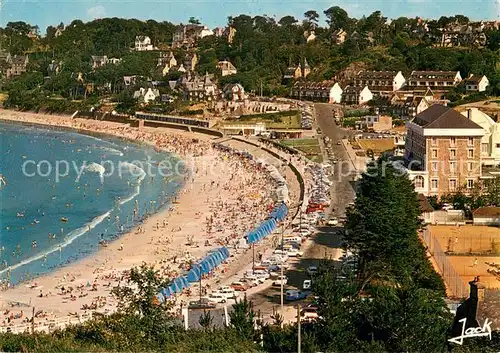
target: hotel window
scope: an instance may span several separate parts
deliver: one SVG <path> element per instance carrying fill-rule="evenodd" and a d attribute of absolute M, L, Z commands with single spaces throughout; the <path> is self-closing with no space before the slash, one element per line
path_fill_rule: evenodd
<path fill-rule="evenodd" d="M 482 145 L 481 143 L 481 152 L 484 153 L 489 153 L 489 145 L 487 143 L 483 143 Z M 497 147 L 500 147 L 500 145 L 499 143 Z"/>
<path fill-rule="evenodd" d="M 468 162 L 467 164 L 467 168 L 469 172 L 472 172 L 474 168 L 474 163 L 472 162 Z"/>
<path fill-rule="evenodd" d="M 474 158 L 474 151 L 473 149 L 469 149 L 468 152 L 468 158 Z"/>
<path fill-rule="evenodd" d="M 451 173 L 455 173 L 456 171 L 456 162 L 450 162 L 450 171 Z"/>
<path fill-rule="evenodd" d="M 437 145 L 437 138 L 436 137 L 432 137 L 431 142 L 432 145 L 435 146 Z"/>
<path fill-rule="evenodd" d="M 424 188 L 424 178 L 421 176 L 416 176 L 414 180 L 415 188 Z"/>
<path fill-rule="evenodd" d="M 468 146 L 474 146 L 474 138 L 470 137 L 468 139 Z"/>
<path fill-rule="evenodd" d="M 449 182 L 449 190 L 451 191 L 455 191 L 457 186 L 457 182 L 456 179 L 450 179 Z"/>
<path fill-rule="evenodd" d="M 432 152 L 432 158 L 434 159 L 438 158 L 438 156 L 437 149 L 433 149 Z"/>
<path fill-rule="evenodd" d="M 438 189 L 438 180 L 436 179 L 431 179 L 431 189 L 436 190 Z"/>
<path fill-rule="evenodd" d="M 455 137 L 451 137 L 450 140 L 450 144 L 451 146 L 455 146 L 456 144 L 456 139 Z"/>
<path fill-rule="evenodd" d="M 500 148 L 500 143 L 497 143 L 496 146 L 496 148 Z"/>
<path fill-rule="evenodd" d="M 432 162 L 431 166 L 431 170 L 434 172 L 437 172 L 438 170 L 438 162 Z"/>
<path fill-rule="evenodd" d="M 455 149 L 451 149 L 450 152 L 450 159 L 456 159 L 456 151 Z"/>
<path fill-rule="evenodd" d="M 468 179 L 467 182 L 467 187 L 468 189 L 472 189 L 474 186 L 474 180 L 472 179 Z"/>

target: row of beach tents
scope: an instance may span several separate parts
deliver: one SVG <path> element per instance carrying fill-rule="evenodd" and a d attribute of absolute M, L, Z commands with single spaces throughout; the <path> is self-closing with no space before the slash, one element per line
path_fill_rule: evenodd
<path fill-rule="evenodd" d="M 190 287 L 191 284 L 200 280 L 204 274 L 207 274 L 216 268 L 230 256 L 229 251 L 225 246 L 211 251 L 202 259 L 191 266 L 190 270 L 186 273 L 175 278 L 168 287 L 162 289 L 156 296 L 158 302 L 162 302 L 173 295 L 182 292 L 183 289 Z M 273 208 L 267 219 L 262 222 L 258 227 L 248 233 L 245 237 L 248 244 L 256 243 L 270 234 L 275 230 L 279 222 L 285 219 L 288 212 L 288 208 L 285 203 L 283 203 Z"/>
<path fill-rule="evenodd" d="M 191 284 L 199 281 L 203 275 L 209 273 L 216 268 L 230 256 L 229 251 L 225 246 L 211 251 L 204 258 L 192 265 L 188 272 L 172 280 L 169 286 L 163 289 L 156 295 L 156 299 L 161 303 L 174 294 L 182 292 L 183 289 L 188 288 Z M 288 201 L 288 191 L 285 180 L 279 173 L 276 167 L 269 164 L 262 160 L 257 162 L 264 165 L 271 176 L 279 185 L 280 204 L 273 209 L 265 220 L 257 227 L 248 233 L 245 237 L 248 244 L 252 244 L 257 242 L 270 234 L 276 229 L 278 222 L 284 220 L 288 213 L 288 208 L 285 202 Z M 252 161 L 253 156 L 247 152 L 237 151 L 227 146 L 217 144 L 215 147 L 228 152 L 233 152 Z"/>

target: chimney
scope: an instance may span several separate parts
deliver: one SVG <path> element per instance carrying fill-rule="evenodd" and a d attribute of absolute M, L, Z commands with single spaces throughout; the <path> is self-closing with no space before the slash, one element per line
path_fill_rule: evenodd
<path fill-rule="evenodd" d="M 476 317 L 478 308 L 478 303 L 484 300 L 484 293 L 485 289 L 484 285 L 480 282 L 479 275 L 473 279 L 475 280 L 469 282 L 470 288 L 470 293 L 469 298 L 464 301 L 458 308 L 452 328 L 452 333 L 454 337 L 461 335 L 462 325 L 460 322 L 461 319 L 466 318 L 466 322 L 465 327 L 467 329 L 471 327 L 478 327 L 479 325 Z"/>
<path fill-rule="evenodd" d="M 472 117 L 472 108 L 468 108 L 467 111 L 467 118 L 470 120 Z"/>

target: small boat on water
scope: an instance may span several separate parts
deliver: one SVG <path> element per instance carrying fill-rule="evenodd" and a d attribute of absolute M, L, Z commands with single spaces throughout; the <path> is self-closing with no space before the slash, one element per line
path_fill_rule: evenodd
<path fill-rule="evenodd" d="M 22 218 L 20 217 L 24 217 L 24 213 L 18 212 L 17 215 L 17 217 Z"/>
<path fill-rule="evenodd" d="M 62 222 L 67 222 L 68 220 L 69 219 L 65 217 L 61 217 L 60 220 Z"/>

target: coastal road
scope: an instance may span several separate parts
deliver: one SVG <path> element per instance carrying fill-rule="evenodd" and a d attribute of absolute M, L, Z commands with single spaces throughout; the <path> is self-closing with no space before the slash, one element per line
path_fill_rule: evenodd
<path fill-rule="evenodd" d="M 346 206 L 354 200 L 355 194 L 352 182 L 352 178 L 356 173 L 352 164 L 350 161 L 346 151 L 342 144 L 338 144 L 341 140 L 353 134 L 352 131 L 345 130 L 336 125 L 332 110 L 333 106 L 330 104 L 317 103 L 315 106 L 316 121 L 321 130 L 323 135 L 329 138 L 330 142 L 326 147 L 331 149 L 337 161 L 335 165 L 330 162 L 334 167 L 334 178 L 331 190 L 331 201 L 333 208 L 332 214 L 337 217 L 344 217 Z"/>
<path fill-rule="evenodd" d="M 315 104 L 316 124 L 322 131 L 322 135 L 328 137 L 330 141 L 322 146 L 330 150 L 337 160 L 336 165 L 331 161 L 324 160 L 334 167 L 331 190 L 331 202 L 332 216 L 341 217 L 345 216 L 345 207 L 354 200 L 355 194 L 354 189 L 351 183 L 354 172 L 352 164 L 342 144 L 336 145 L 340 140 L 353 133 L 340 128 L 335 124 L 332 112 L 332 105 L 326 104 Z M 318 228 L 318 233 L 309 239 L 303 244 L 304 256 L 299 259 L 290 259 L 288 263 L 289 267 L 287 271 L 288 283 L 285 289 L 302 288 L 303 281 L 310 278 L 305 271 L 310 266 L 318 266 L 321 260 L 326 259 L 336 261 L 342 256 L 341 242 L 341 227 L 330 227 L 326 226 Z M 279 310 L 280 302 L 280 294 L 279 289 L 268 286 L 264 289 L 249 296 L 256 307 L 268 317 L 274 310 Z M 295 320 L 295 310 L 293 306 L 298 302 L 285 303 L 285 321 L 289 322 Z"/>

